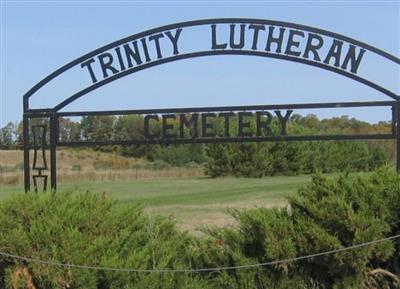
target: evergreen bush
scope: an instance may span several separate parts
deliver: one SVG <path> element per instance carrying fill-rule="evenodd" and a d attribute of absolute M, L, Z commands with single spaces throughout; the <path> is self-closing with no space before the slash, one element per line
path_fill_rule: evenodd
<path fill-rule="evenodd" d="M 53 194 L 18 194 L 0 204 L 0 251 L 5 251 L 12 254 L 45 260 L 55 261 L 67 264 L 75 264 L 116 268 L 160 269 L 167 268 L 183 269 L 191 266 L 188 250 L 193 247 L 193 241 L 187 234 L 176 231 L 174 222 L 169 219 L 161 217 L 151 217 L 143 213 L 141 207 L 136 205 L 122 205 L 103 197 L 90 193 L 57 193 Z M 183 274 L 159 274 L 115 272 L 78 269 L 44 265 L 5 258 L 0 258 L 0 288 L 14 289 L 11 284 L 21 284 L 20 288 L 25 288 L 24 283 L 31 278 L 36 289 L 50 289 L 61 288 L 87 289 L 154 288 L 204 288 L 205 282 L 196 277 Z"/>
<path fill-rule="evenodd" d="M 313 178 L 311 183 L 301 189 L 289 201 L 286 209 L 273 209 L 261 208 L 230 211 L 238 224 L 238 228 L 218 229 L 209 229 L 208 233 L 211 237 L 209 242 L 218 244 L 210 254 L 205 257 L 203 266 L 233 266 L 247 264 L 262 263 L 308 255 L 342 248 L 391 236 L 400 234 L 400 176 L 391 169 L 383 168 L 373 173 L 359 176 L 343 175 L 336 179 L 328 179 L 318 175 Z M 236 284 L 232 288 L 308 288 L 331 289 L 369 289 L 382 288 L 389 289 L 400 288 L 400 241 L 386 241 L 361 248 L 272 266 L 243 270 L 234 270 L 223 272 L 216 280 L 222 288 L 228 284 Z"/>
<path fill-rule="evenodd" d="M 346 174 L 334 179 L 316 175 L 309 184 L 300 189 L 294 196 L 290 197 L 286 208 L 259 208 L 229 211 L 238 223 L 235 227 L 205 229 L 202 237 L 195 237 L 177 230 L 174 222 L 167 218 L 146 215 L 137 204 L 122 205 L 99 195 L 88 193 L 18 194 L 0 203 L 0 251 L 22 256 L 64 263 L 116 268 L 159 269 L 186 269 L 240 266 L 298 257 L 347 247 L 400 234 L 400 176 L 394 170 L 384 167 L 372 173 L 355 175 Z M 244 289 L 284 288 L 291 289 L 394 289 L 400 287 L 400 242 L 390 240 L 347 251 L 267 266 L 194 273 L 134 273 L 79 269 L 46 265 L 0 257 L 0 288 L 11 289 L 34 288 L 39 289 L 89 289 L 152 288 L 217 289 L 221 288 Z"/>

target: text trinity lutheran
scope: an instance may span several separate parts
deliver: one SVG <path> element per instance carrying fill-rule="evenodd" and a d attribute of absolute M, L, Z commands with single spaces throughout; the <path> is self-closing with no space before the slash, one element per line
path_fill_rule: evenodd
<path fill-rule="evenodd" d="M 213 24 L 209 26 L 209 35 L 208 42 L 209 51 L 249 51 L 256 52 L 262 56 L 282 56 L 299 59 L 299 61 L 315 62 L 321 65 L 333 67 L 353 74 L 357 74 L 366 49 L 337 39 L 320 35 L 316 33 L 291 28 L 260 24 L 248 24 Z M 169 31 L 161 32 L 129 42 L 124 43 L 85 61 L 80 64 L 81 68 L 87 71 L 93 84 L 107 78 L 147 63 L 188 53 L 194 54 L 205 51 L 181 51 L 181 41 L 185 40 L 191 43 L 201 43 L 201 39 L 196 34 L 185 36 L 184 27 Z"/>

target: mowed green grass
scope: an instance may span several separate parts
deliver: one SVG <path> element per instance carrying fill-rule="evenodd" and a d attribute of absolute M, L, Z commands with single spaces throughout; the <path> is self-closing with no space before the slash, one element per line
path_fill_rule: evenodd
<path fill-rule="evenodd" d="M 101 194 L 105 193 L 107 197 L 123 202 L 139 202 L 144 206 L 145 210 L 153 214 L 161 214 L 175 218 L 181 227 L 191 230 L 199 226 L 210 225 L 225 226 L 234 222 L 227 212 L 228 208 L 243 208 L 284 206 L 286 197 L 292 194 L 300 187 L 311 180 L 311 176 L 297 176 L 291 177 L 277 176 L 275 177 L 253 178 L 235 178 L 231 177 L 214 179 L 210 178 L 166 178 L 143 180 L 95 182 L 84 181 L 80 182 L 59 184 L 58 191 L 89 191 Z M 1 187 L 0 192 L 0 201 L 13 193 L 22 191 L 21 187 Z"/>

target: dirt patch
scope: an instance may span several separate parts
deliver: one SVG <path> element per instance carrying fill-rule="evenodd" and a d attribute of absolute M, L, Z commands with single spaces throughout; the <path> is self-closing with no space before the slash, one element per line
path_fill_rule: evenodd
<path fill-rule="evenodd" d="M 259 202 L 255 202 L 251 203 L 247 202 L 241 202 L 199 205 L 177 205 L 154 207 L 145 209 L 148 213 L 160 214 L 173 217 L 177 221 L 177 225 L 180 230 L 187 231 L 197 234 L 205 227 L 216 227 L 220 228 L 232 226 L 236 226 L 237 224 L 234 218 L 227 213 L 228 209 L 250 209 L 264 207 L 262 208 L 283 207 L 287 206 L 287 202 L 283 201 L 278 201 L 275 203 L 267 203 L 263 204 Z"/>
<path fill-rule="evenodd" d="M 36 289 L 35 285 L 34 285 L 32 276 L 29 271 L 26 267 L 17 267 L 13 272 L 11 276 L 11 279 L 12 289 L 20 289 L 21 287 L 21 283 L 23 284 L 23 288 L 26 289 Z"/>
<path fill-rule="evenodd" d="M 233 226 L 237 225 L 236 221 L 230 215 L 222 213 L 210 213 L 205 216 L 201 217 L 195 217 L 183 220 L 178 220 L 177 226 L 179 230 L 186 231 L 196 235 L 202 234 L 202 229 L 206 227 L 216 227 L 221 228 Z"/>
<path fill-rule="evenodd" d="M 231 208 L 233 209 L 238 208 L 248 209 L 255 208 L 260 208 L 260 207 L 264 208 L 283 207 L 287 205 L 287 201 L 279 200 L 275 203 L 271 203 L 269 200 L 269 203 L 265 202 L 265 203 L 259 201 L 258 199 L 254 201 L 249 201 L 245 202 L 243 201 L 239 202 L 223 203 L 205 204 L 197 205 L 177 205 L 161 206 L 153 208 L 148 208 L 149 211 L 165 211 L 178 212 L 182 210 L 203 210 L 218 209 L 225 210 Z"/>

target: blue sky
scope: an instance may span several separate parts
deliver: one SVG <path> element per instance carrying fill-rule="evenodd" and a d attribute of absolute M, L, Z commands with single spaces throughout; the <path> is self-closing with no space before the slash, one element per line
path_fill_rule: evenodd
<path fill-rule="evenodd" d="M 189 2 L 145 1 L 141 2 L 125 1 L 2 1 L 1 22 L 1 111 L 0 126 L 4 126 L 8 121 L 19 121 L 22 117 L 22 95 L 36 83 L 53 71 L 70 61 L 99 47 L 127 36 L 152 28 L 171 23 L 204 18 L 243 17 L 279 20 L 312 26 L 336 32 L 357 39 L 400 57 L 400 2 L 396 1 L 240 1 L 203 1 Z M 300 64 L 265 58 L 238 56 L 223 56 L 181 61 L 159 66 L 118 80 L 82 98 L 70 106 L 70 110 L 122 109 L 200 106 L 344 101 L 389 100 L 389 98 L 365 86 L 331 72 Z M 386 109 L 356 109 L 358 110 L 312 111 L 323 117 L 346 114 L 372 122 L 389 119 L 391 113 Z M 373 71 L 381 77 L 389 79 L 399 92 L 400 72 L 398 67 L 397 71 Z M 52 94 L 36 101 L 44 107 L 51 105 Z M 195 46 L 198 39 L 192 39 Z"/>

